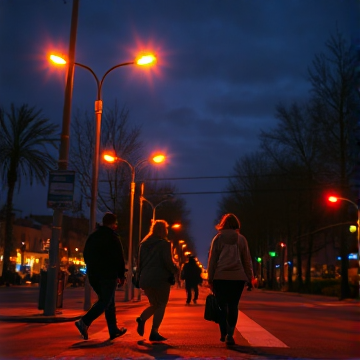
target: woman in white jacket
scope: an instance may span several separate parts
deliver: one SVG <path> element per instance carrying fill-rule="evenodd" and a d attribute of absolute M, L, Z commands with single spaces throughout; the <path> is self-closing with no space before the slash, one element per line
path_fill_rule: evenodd
<path fill-rule="evenodd" d="M 219 324 L 221 336 L 220 341 L 224 342 L 228 345 L 234 345 L 235 343 L 233 336 L 238 317 L 238 306 L 245 283 L 252 284 L 253 278 L 253 270 L 251 257 L 246 238 L 240 234 L 240 223 L 237 217 L 233 214 L 226 214 L 222 218 L 219 224 L 214 227 L 218 230 L 218 234 L 213 238 L 209 254 L 208 265 L 208 279 L 209 285 L 216 297 L 220 310 L 220 320 Z"/>

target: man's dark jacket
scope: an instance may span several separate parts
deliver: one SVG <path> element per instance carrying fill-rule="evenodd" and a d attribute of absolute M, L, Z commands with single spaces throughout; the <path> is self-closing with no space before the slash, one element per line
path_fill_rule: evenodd
<path fill-rule="evenodd" d="M 181 279 L 185 281 L 186 285 L 191 286 L 195 286 L 201 283 L 202 282 L 201 273 L 201 269 L 196 263 L 194 259 L 190 258 L 188 262 L 184 264 L 183 268 L 181 272 Z"/>
<path fill-rule="evenodd" d="M 101 226 L 89 236 L 86 242 L 83 254 L 89 276 L 94 276 L 106 279 L 111 279 L 124 278 L 125 270 L 125 264 L 123 250 L 119 237 L 112 229 L 106 226 Z"/>

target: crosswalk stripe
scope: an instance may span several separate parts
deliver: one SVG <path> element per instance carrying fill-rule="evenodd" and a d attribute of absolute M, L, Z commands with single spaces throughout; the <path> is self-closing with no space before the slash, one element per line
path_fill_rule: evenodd
<path fill-rule="evenodd" d="M 262 327 L 245 315 L 243 312 L 239 311 L 239 315 L 237 325 L 237 329 L 241 334 L 249 343 L 252 346 L 257 347 L 261 347 L 288 348 L 288 346 L 270 333 Z"/>

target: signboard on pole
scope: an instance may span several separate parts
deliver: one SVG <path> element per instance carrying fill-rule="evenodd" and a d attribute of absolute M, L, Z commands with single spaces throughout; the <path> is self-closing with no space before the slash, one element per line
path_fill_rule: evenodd
<path fill-rule="evenodd" d="M 58 170 L 50 172 L 49 177 L 49 183 L 47 203 L 48 208 L 64 210 L 72 208 L 73 204 L 74 195 L 75 179 L 75 171 L 63 170 Z"/>

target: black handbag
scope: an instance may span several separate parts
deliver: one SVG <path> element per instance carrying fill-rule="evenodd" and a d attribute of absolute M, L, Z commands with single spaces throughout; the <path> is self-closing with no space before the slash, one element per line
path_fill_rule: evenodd
<path fill-rule="evenodd" d="M 175 285 L 176 281 L 175 280 L 175 275 L 173 274 L 171 274 L 168 279 L 168 281 L 171 285 Z"/>
<path fill-rule="evenodd" d="M 217 300 L 214 294 L 208 294 L 206 298 L 204 315 L 204 319 L 210 321 L 212 321 L 216 323 L 219 323 L 220 313 L 220 309 L 218 305 Z"/>

